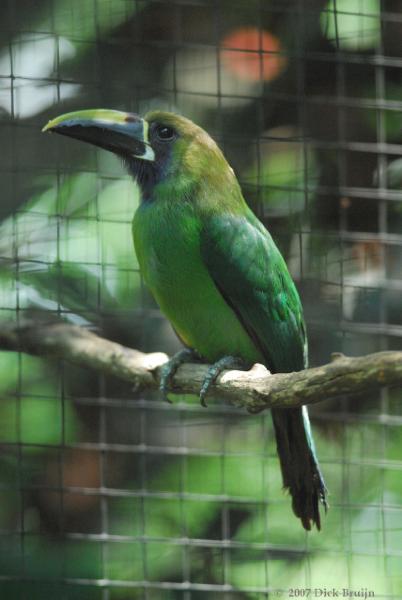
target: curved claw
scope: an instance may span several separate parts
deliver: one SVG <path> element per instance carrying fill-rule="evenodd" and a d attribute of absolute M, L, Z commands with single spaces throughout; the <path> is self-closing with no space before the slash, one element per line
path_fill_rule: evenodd
<path fill-rule="evenodd" d="M 203 407 L 207 407 L 206 400 L 206 396 L 208 392 L 211 385 L 215 382 L 218 377 L 223 371 L 233 369 L 237 369 L 246 370 L 247 366 L 243 360 L 237 357 L 231 356 L 224 356 L 208 368 L 207 374 L 202 384 L 199 396 L 200 402 Z"/>
<path fill-rule="evenodd" d="M 193 349 L 184 348 L 178 352 L 166 363 L 162 366 L 159 387 L 159 389 L 162 394 L 164 400 L 171 403 L 167 395 L 169 387 L 175 374 L 180 366 L 185 363 L 192 362 L 199 362 L 200 359 L 198 354 Z"/>

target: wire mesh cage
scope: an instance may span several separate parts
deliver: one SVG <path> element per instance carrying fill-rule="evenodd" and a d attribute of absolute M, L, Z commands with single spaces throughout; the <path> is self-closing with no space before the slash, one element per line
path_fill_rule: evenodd
<path fill-rule="evenodd" d="M 41 0 L 4 0 L 0 6 L 0 111 L 2 199 L 0 210 L 0 322 L 62 319 L 132 348 L 173 353 L 181 346 L 142 281 L 132 244 L 131 221 L 139 200 L 138 188 L 113 154 L 39 133 L 50 117 L 82 108 L 105 107 L 143 114 L 151 108 L 165 108 L 188 116 L 212 134 L 237 174 L 246 199 L 277 241 L 299 290 L 306 317 L 312 366 L 328 362 L 333 351 L 356 355 L 400 347 L 402 331 L 401 288 L 402 164 L 400 111 L 402 107 L 402 6 L 395 0 Z M 401 393 L 399 388 L 318 403 L 310 411 L 320 461 L 330 493 L 330 507 L 321 531 L 306 533 L 292 514 L 289 497 L 284 494 L 269 411 L 252 416 L 222 400 L 203 409 L 195 396 L 175 396 L 169 405 L 155 392 L 144 394 L 123 381 L 62 360 L 3 350 L 0 362 L 0 594 L 2 598 L 131 599 L 266 598 L 277 597 L 402 597 L 402 482 Z"/>

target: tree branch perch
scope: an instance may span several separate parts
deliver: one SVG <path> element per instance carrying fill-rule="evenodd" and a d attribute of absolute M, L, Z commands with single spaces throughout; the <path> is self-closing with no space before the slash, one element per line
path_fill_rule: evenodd
<path fill-rule="evenodd" d="M 346 395 L 356 395 L 386 386 L 402 385 L 402 352 L 390 351 L 371 354 L 363 357 L 348 357 L 334 353 L 332 363 L 298 372 L 271 375 L 263 365 L 256 365 L 249 371 L 225 371 L 211 388 L 211 396 L 224 397 L 236 405 L 245 407 L 251 412 L 257 412 L 266 408 L 283 408 L 296 407 Z M 86 329 L 63 323 L 53 323 L 31 320 L 21 320 L 17 323 L 0 322 L 0 350 L 17 351 L 39 356 L 62 359 L 130 382 L 138 389 L 158 389 L 161 366 L 169 359 L 166 354 L 158 352 L 146 354 L 100 337 Z M 198 394 L 209 365 L 186 364 L 180 367 L 174 378 L 170 392 Z"/>

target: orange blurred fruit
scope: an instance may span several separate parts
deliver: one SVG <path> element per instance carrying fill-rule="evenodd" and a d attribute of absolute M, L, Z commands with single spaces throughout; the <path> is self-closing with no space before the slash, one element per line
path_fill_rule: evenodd
<path fill-rule="evenodd" d="M 224 67 L 237 77 L 249 81 L 270 81 L 276 78 L 284 69 L 287 63 L 286 57 L 284 56 L 280 41 L 277 37 L 266 31 L 262 31 L 256 28 L 250 27 L 243 27 L 235 30 L 229 33 L 221 42 L 220 56 Z"/>

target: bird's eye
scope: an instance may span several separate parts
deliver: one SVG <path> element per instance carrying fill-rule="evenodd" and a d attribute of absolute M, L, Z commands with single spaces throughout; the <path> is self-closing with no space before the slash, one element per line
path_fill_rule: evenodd
<path fill-rule="evenodd" d="M 164 141 L 170 141 L 174 139 L 175 135 L 176 135 L 174 130 L 170 127 L 162 125 L 158 125 L 155 130 L 157 136 L 159 140 Z"/>

